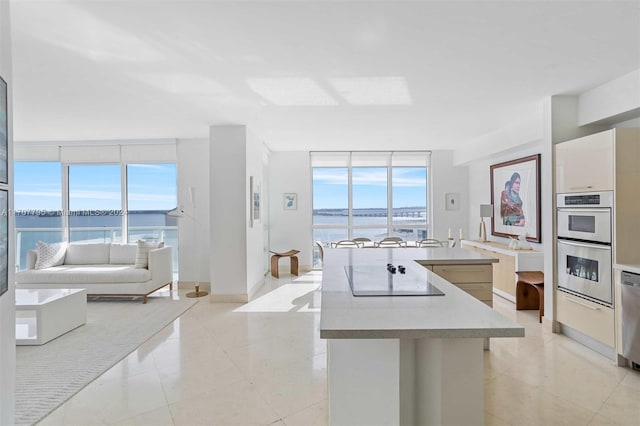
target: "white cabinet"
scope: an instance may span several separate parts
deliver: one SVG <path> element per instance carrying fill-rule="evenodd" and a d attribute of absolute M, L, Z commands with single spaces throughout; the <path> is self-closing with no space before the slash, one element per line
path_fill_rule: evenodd
<path fill-rule="evenodd" d="M 640 214 L 640 128 L 617 128 L 561 143 L 555 145 L 555 193 L 589 192 L 596 191 L 613 191 L 614 196 L 612 234 L 613 263 L 640 265 L 640 252 L 637 245 L 640 240 L 640 228 L 637 224 Z M 620 297 L 619 284 L 614 289 L 614 308 L 609 308 L 579 297 L 559 291 L 554 291 L 555 320 L 609 347 L 615 347 L 620 354 Z M 619 281 L 619 271 L 616 271 L 615 279 Z M 553 262 L 557 265 L 557 259 Z"/>
<path fill-rule="evenodd" d="M 565 324 L 574 329 L 610 347 L 615 347 L 615 341 L 614 309 L 587 300 L 561 291 L 556 290 L 555 297 L 557 310 L 556 314 L 558 322 Z"/>
<path fill-rule="evenodd" d="M 455 285 L 474 297 L 488 305 L 489 307 L 493 307 L 492 290 L 492 264 L 479 264 L 477 265 L 433 265 L 433 272 Z"/>
<path fill-rule="evenodd" d="M 515 272 L 520 271 L 544 271 L 544 253 L 533 250 L 512 250 L 506 245 L 493 242 L 482 242 L 470 240 L 461 240 L 461 247 L 485 255 L 499 259 L 499 262 L 493 264 L 493 292 L 498 295 L 514 302 L 515 302 L 516 288 L 517 278 Z"/>
<path fill-rule="evenodd" d="M 588 192 L 597 191 L 612 191 L 614 187 L 614 175 L 613 171 L 614 159 L 614 146 L 615 130 L 611 130 L 561 143 L 555 145 L 556 173 L 556 193 Z"/>

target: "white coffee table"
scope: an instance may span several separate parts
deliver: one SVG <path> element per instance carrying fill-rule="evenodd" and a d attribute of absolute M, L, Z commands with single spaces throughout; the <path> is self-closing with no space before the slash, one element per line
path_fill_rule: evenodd
<path fill-rule="evenodd" d="M 16 289 L 15 293 L 16 301 L 16 345 L 41 345 L 73 329 L 86 323 L 86 289 Z"/>

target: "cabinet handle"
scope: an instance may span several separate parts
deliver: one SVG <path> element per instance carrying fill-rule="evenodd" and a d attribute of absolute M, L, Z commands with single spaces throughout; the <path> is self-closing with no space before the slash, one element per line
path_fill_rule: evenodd
<path fill-rule="evenodd" d="M 578 301 L 570 298 L 566 296 L 563 296 L 565 300 L 567 300 L 571 302 L 596 311 L 600 311 L 600 308 L 591 306 L 589 305 Z"/>
<path fill-rule="evenodd" d="M 587 185 L 589 186 L 576 186 L 570 187 L 571 190 L 586 189 L 591 189 L 594 187 L 591 185 Z"/>

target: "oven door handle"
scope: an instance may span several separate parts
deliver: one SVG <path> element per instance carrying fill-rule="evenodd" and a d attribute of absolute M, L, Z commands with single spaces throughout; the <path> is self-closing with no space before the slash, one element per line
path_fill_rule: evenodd
<path fill-rule="evenodd" d="M 578 242 L 570 241 L 558 238 L 560 239 L 557 240 L 558 244 L 563 244 L 572 246 L 577 247 L 585 247 L 604 250 L 611 251 L 611 246 L 609 245 L 600 244 L 596 244 L 584 242 Z"/>
<path fill-rule="evenodd" d="M 557 208 L 558 212 L 579 213 L 586 213 L 605 214 L 610 215 L 610 210 L 608 207 L 594 208 L 573 208 L 563 207 L 559 207 Z"/>
<path fill-rule="evenodd" d="M 568 295 L 563 295 L 563 298 L 568 301 L 582 306 L 592 310 L 598 311 L 602 310 L 600 308 L 589 305 L 585 303 L 579 301 L 567 296 Z"/>

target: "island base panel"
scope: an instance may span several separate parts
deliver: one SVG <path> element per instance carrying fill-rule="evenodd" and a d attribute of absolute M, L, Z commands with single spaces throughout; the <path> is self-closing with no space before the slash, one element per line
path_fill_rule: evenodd
<path fill-rule="evenodd" d="M 331 425 L 360 425 L 365 424 L 388 425 L 437 425 L 441 424 L 464 425 L 482 425 L 484 419 L 483 338 L 463 339 L 424 338 L 420 339 L 328 339 L 329 416 Z"/>

